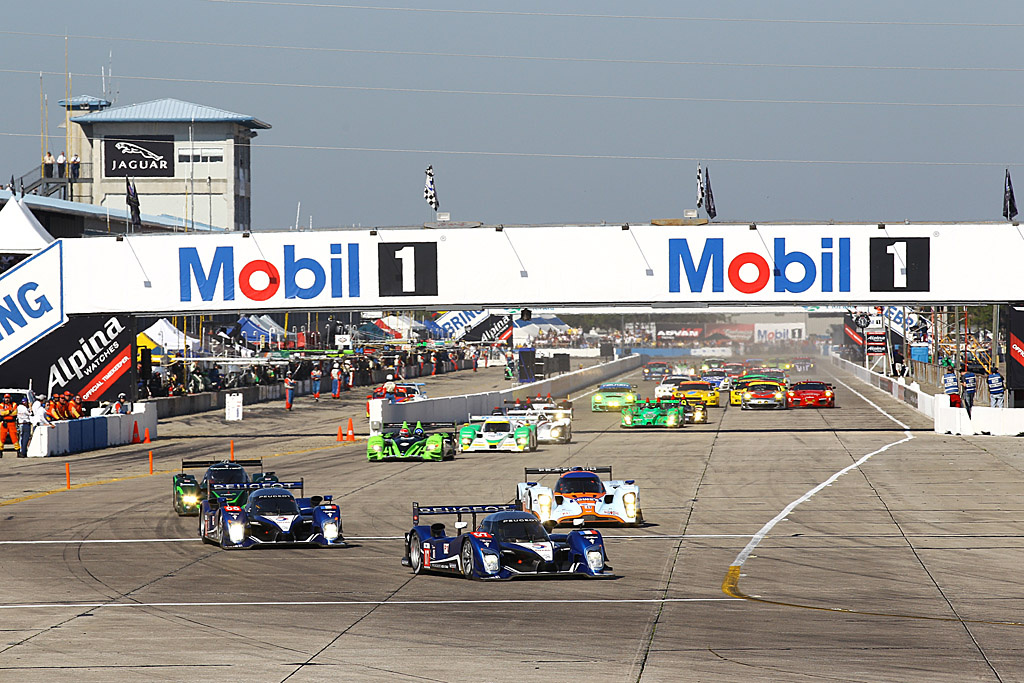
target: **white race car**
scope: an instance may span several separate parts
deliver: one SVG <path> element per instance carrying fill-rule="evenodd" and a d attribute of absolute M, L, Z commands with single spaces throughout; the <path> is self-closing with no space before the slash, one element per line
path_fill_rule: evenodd
<path fill-rule="evenodd" d="M 512 417 L 502 414 L 487 416 L 470 416 L 469 421 L 459 429 L 459 448 L 461 452 L 486 451 L 494 451 L 519 452 L 536 450 L 538 442 L 536 425 L 517 417 Z"/>
<path fill-rule="evenodd" d="M 612 467 L 578 467 L 525 468 L 525 481 L 517 485 L 517 503 L 524 511 L 531 512 L 550 530 L 560 525 L 581 526 L 587 524 L 607 524 L 637 526 L 643 522 L 639 490 L 633 480 L 616 480 L 602 481 L 598 474 L 605 473 L 611 476 Z M 529 479 L 532 475 L 561 474 L 553 490 Z"/>
<path fill-rule="evenodd" d="M 674 389 L 681 382 L 691 381 L 691 377 L 687 375 L 674 374 L 665 377 L 655 388 L 654 395 L 656 399 L 666 399 L 671 397 Z"/>
<path fill-rule="evenodd" d="M 506 416 L 535 425 L 538 443 L 557 443 L 566 444 L 571 442 L 572 434 L 571 416 L 557 419 L 542 410 L 520 409 L 511 409 L 506 411 Z"/>

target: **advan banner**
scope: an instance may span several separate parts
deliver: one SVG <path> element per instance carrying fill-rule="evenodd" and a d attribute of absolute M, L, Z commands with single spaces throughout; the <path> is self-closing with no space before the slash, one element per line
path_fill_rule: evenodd
<path fill-rule="evenodd" d="M 45 342 L 33 345 L 0 365 L 0 373 L 6 387 L 27 388 L 30 384 L 36 393 L 46 396 L 67 392 L 81 395 L 85 401 L 113 400 L 121 391 L 130 395 L 134 379 L 133 362 L 134 324 L 129 316 L 122 315 L 73 317 L 62 327 L 48 336 Z"/>

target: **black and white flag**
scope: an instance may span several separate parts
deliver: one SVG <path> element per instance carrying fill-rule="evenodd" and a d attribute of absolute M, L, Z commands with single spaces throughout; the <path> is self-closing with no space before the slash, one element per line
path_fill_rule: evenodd
<path fill-rule="evenodd" d="M 1018 213 L 1015 201 L 1011 178 L 1008 169 L 1006 169 L 1004 188 L 1003 209 L 1002 215 L 1009 221 L 1013 219 Z"/>
<path fill-rule="evenodd" d="M 709 168 L 704 168 L 704 188 L 706 193 L 705 204 L 707 213 L 710 219 L 714 219 L 717 215 L 717 214 L 710 181 Z"/>
<path fill-rule="evenodd" d="M 703 205 L 705 198 L 705 190 L 704 181 L 702 173 L 701 164 L 698 162 L 697 171 L 697 201 L 696 206 L 700 209 Z"/>
<path fill-rule="evenodd" d="M 439 209 L 439 205 L 434 184 L 434 175 L 432 165 L 429 165 L 426 170 L 426 176 L 424 190 L 424 198 L 425 200 L 435 212 Z"/>

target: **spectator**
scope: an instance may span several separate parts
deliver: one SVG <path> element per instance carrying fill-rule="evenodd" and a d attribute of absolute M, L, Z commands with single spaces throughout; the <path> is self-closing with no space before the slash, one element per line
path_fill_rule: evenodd
<path fill-rule="evenodd" d="M 951 405 L 953 405 L 953 397 L 956 397 L 956 407 L 959 407 L 960 403 L 960 397 L 958 391 L 958 383 L 956 375 L 950 370 L 948 370 L 942 377 L 942 384 L 943 392 L 950 396 Z"/>
<path fill-rule="evenodd" d="M 974 398 L 976 391 L 977 378 L 975 374 L 969 370 L 961 374 L 961 381 L 963 388 L 962 395 L 962 399 L 964 406 L 967 410 L 969 415 L 973 407 Z"/>
<path fill-rule="evenodd" d="M 1005 391 L 1003 378 L 995 367 L 987 377 L 987 381 L 990 398 L 990 407 L 997 408 L 1004 408 L 1004 395 Z"/>
<path fill-rule="evenodd" d="M 70 159 L 70 176 L 73 181 L 77 181 L 80 176 L 80 167 L 81 161 L 79 156 L 76 152 Z"/>
<path fill-rule="evenodd" d="M 57 167 L 58 173 L 58 177 L 62 178 L 66 177 L 66 169 L 67 159 L 65 155 L 64 151 L 61 151 L 56 160 Z"/>
<path fill-rule="evenodd" d="M 28 397 L 23 397 L 17 408 L 17 417 L 20 445 L 18 452 L 17 457 L 22 458 L 27 457 L 27 452 L 29 443 L 31 436 L 31 417 L 32 413 L 28 401 Z"/>
<path fill-rule="evenodd" d="M 43 158 L 43 170 L 45 178 L 52 178 L 55 160 L 51 153 L 47 151 Z"/>

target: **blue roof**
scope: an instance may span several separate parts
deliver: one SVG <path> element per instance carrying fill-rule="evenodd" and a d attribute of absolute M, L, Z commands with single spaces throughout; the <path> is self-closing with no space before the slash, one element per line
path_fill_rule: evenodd
<path fill-rule="evenodd" d="M 108 207 L 31 194 L 26 194 L 23 199 L 30 209 L 43 209 L 70 214 L 105 218 L 108 214 Z M 192 229 L 194 224 L 177 217 L 162 214 L 158 216 L 143 213 L 139 216 L 144 224 L 174 230 L 183 229 L 186 224 Z M 119 227 L 115 232 L 122 232 L 129 215 L 126 209 L 109 208 L 110 223 Z M 193 228 L 197 231 L 224 231 L 220 228 L 196 222 Z M 17 194 L 4 190 L 0 190 L 0 204 L 4 204 L 8 200 Z"/>
<path fill-rule="evenodd" d="M 252 128 L 269 129 L 270 125 L 252 116 L 169 98 L 108 109 L 74 117 L 73 122 L 80 123 L 141 122 L 232 122 Z"/>
<path fill-rule="evenodd" d="M 66 99 L 62 99 L 58 101 L 59 106 L 75 109 L 86 109 L 93 110 L 102 109 L 111 106 L 111 102 L 105 99 L 89 95 L 79 95 Z"/>

